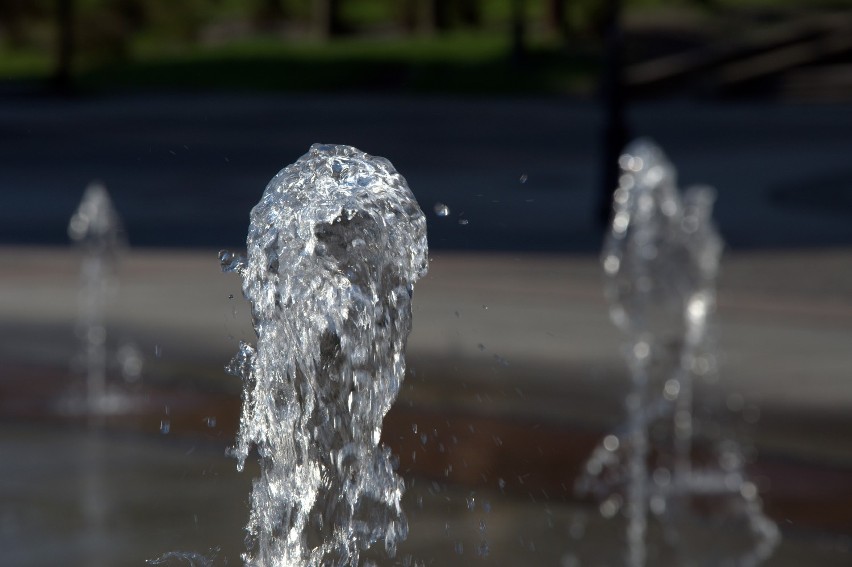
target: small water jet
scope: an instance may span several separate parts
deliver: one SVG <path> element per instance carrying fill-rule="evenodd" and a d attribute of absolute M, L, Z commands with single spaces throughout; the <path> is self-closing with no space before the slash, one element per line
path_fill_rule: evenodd
<path fill-rule="evenodd" d="M 76 331 L 81 343 L 81 357 L 85 375 L 84 391 L 76 391 L 61 401 L 61 410 L 69 414 L 86 416 L 88 428 L 83 447 L 85 457 L 80 471 L 80 488 L 82 515 L 85 525 L 87 565 L 98 567 L 105 565 L 98 548 L 107 538 L 107 519 L 110 509 L 109 499 L 104 489 L 104 452 L 103 429 L 105 416 L 124 408 L 123 398 L 110 391 L 107 378 L 108 360 L 106 318 L 106 306 L 116 289 L 116 267 L 120 255 L 126 246 L 121 219 L 115 210 L 106 188 L 98 182 L 93 182 L 86 189 L 80 204 L 68 223 L 68 235 L 83 254 L 79 298 L 79 312 Z"/>
<path fill-rule="evenodd" d="M 620 158 L 621 176 L 614 197 L 614 215 L 602 256 L 605 279 L 605 293 L 613 322 L 628 337 L 624 349 L 633 385 L 626 402 L 627 418 L 622 428 L 606 436 L 588 460 L 577 485 L 578 491 L 601 497 L 601 514 L 613 518 L 623 506 L 626 519 L 627 566 L 642 567 L 648 563 L 648 521 L 651 513 L 660 520 L 665 539 L 677 557 L 698 561 L 681 527 L 687 517 L 696 515 L 692 509 L 695 499 L 725 500 L 724 516 L 741 518 L 754 540 L 732 557 L 714 557 L 744 566 L 755 566 L 770 555 L 779 538 L 777 526 L 763 514 L 756 486 L 746 478 L 742 449 L 731 437 L 719 434 L 712 418 L 699 422 L 696 418 L 696 381 L 712 382 L 715 359 L 709 327 L 715 306 L 715 287 L 722 242 L 711 220 L 714 191 L 706 187 L 692 187 L 681 198 L 674 169 L 659 148 L 645 139 L 631 144 Z"/>
<path fill-rule="evenodd" d="M 121 256 L 127 246 L 122 222 L 104 185 L 94 181 L 86 189 L 80 204 L 68 223 L 68 235 L 82 253 L 79 300 L 79 312 L 76 331 L 81 343 L 81 365 L 85 374 L 85 386 L 82 392 L 74 392 L 62 402 L 64 412 L 72 414 L 85 414 L 92 420 L 101 420 L 103 416 L 127 410 L 132 404 L 130 397 L 121 393 L 107 378 L 110 359 L 107 344 L 106 309 L 109 300 L 115 296 L 117 287 L 117 267 Z M 124 344 L 116 352 L 117 362 L 123 376 L 129 381 L 135 380 L 141 372 L 142 359 L 137 349 L 131 344 Z"/>
<path fill-rule="evenodd" d="M 295 163 L 282 170 L 269 183 L 259 203 L 252 210 L 245 258 L 225 251 L 219 254 L 223 269 L 242 275 L 244 296 L 251 302 L 257 346 L 243 343 L 228 369 L 244 381 L 242 414 L 235 452 L 240 470 L 254 445 L 260 458 L 260 477 L 254 480 L 245 563 L 254 566 L 358 565 L 362 552 L 381 540 L 390 557 L 409 530 L 400 502 L 404 487 L 388 449 L 380 444 L 382 421 L 398 393 L 405 371 L 404 349 L 411 326 L 412 284 L 427 272 L 426 220 L 405 180 L 387 160 L 369 155 L 349 146 L 315 144 Z"/>

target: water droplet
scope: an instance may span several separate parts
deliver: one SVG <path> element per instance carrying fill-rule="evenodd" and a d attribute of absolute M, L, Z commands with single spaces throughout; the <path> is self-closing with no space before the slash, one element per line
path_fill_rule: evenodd
<path fill-rule="evenodd" d="M 680 382 L 676 379 L 672 378 L 672 379 L 667 380 L 664 386 L 664 396 L 667 400 L 672 401 L 676 400 L 679 394 L 680 390 Z"/>
<path fill-rule="evenodd" d="M 450 213 L 450 208 L 446 205 L 438 201 L 434 206 L 434 211 L 437 216 L 442 217 L 447 217 Z"/>
<path fill-rule="evenodd" d="M 463 543 L 460 541 L 455 543 L 455 552 L 461 556 L 464 552 L 464 548 Z"/>
<path fill-rule="evenodd" d="M 234 272 L 241 274 L 243 273 L 247 266 L 247 261 L 244 255 L 234 253 L 226 249 L 224 249 L 219 252 L 218 257 L 220 262 L 220 266 L 223 272 L 227 273 Z"/>
<path fill-rule="evenodd" d="M 138 348 L 132 344 L 124 344 L 119 349 L 116 356 L 120 369 L 122 377 L 126 382 L 131 383 L 138 381 L 141 375 L 143 364 L 142 355 Z"/>
<path fill-rule="evenodd" d="M 662 488 L 668 486 L 671 480 L 671 472 L 665 468 L 661 467 L 654 470 L 652 474 L 652 478 L 656 485 Z"/>
<path fill-rule="evenodd" d="M 166 419 L 162 419 L 160 423 L 160 427 L 159 430 L 161 434 L 166 434 L 170 433 L 170 420 Z"/>
<path fill-rule="evenodd" d="M 614 435 L 610 434 L 605 437 L 603 441 L 603 445 L 606 450 L 610 452 L 615 452 L 619 447 L 619 439 Z"/>
<path fill-rule="evenodd" d="M 612 228 L 614 232 L 620 234 L 625 232 L 629 224 L 630 218 L 627 213 L 622 211 L 616 214 L 612 224 Z"/>
<path fill-rule="evenodd" d="M 620 261 L 618 257 L 611 254 L 606 257 L 604 261 L 604 269 L 608 275 L 614 275 L 618 272 L 620 265 Z"/>
<path fill-rule="evenodd" d="M 650 352 L 650 347 L 648 343 L 644 341 L 639 341 L 634 345 L 633 352 L 635 357 L 640 360 L 644 360 L 649 356 Z"/>
<path fill-rule="evenodd" d="M 208 416 L 204 420 L 208 428 L 213 428 L 215 427 L 217 422 L 216 417 L 212 416 Z"/>
<path fill-rule="evenodd" d="M 528 175 L 525 173 L 520 176 L 519 180 L 521 184 L 525 184 L 526 183 L 528 179 Z"/>
<path fill-rule="evenodd" d="M 611 496 L 602 502 L 599 507 L 600 513 L 604 518 L 609 519 L 614 517 L 620 509 L 622 504 L 622 498 L 616 494 Z"/>
<path fill-rule="evenodd" d="M 490 550 L 489 543 L 486 541 L 481 541 L 477 549 L 477 555 L 484 557 L 488 557 Z"/>
<path fill-rule="evenodd" d="M 738 453 L 728 450 L 730 451 L 724 451 L 719 457 L 719 463 L 723 470 L 730 472 L 734 471 L 743 466 L 742 457 Z"/>
<path fill-rule="evenodd" d="M 156 358 L 160 358 L 162 355 L 162 348 L 159 346 L 161 345 L 155 345 L 154 350 L 154 354 Z"/>
<path fill-rule="evenodd" d="M 228 299 L 234 299 L 234 294 L 228 294 Z"/>
<path fill-rule="evenodd" d="M 425 446 L 428 440 L 428 436 L 425 434 L 421 434 L 420 438 L 421 440 L 421 444 Z"/>
<path fill-rule="evenodd" d="M 470 494 L 466 499 L 466 505 L 468 510 L 470 511 L 474 510 L 476 502 L 475 495 L 476 494 Z"/>
<path fill-rule="evenodd" d="M 458 220 L 458 224 L 464 226 L 468 225 L 469 224 L 469 220 L 464 218 Z"/>
<path fill-rule="evenodd" d="M 742 496 L 745 500 L 750 501 L 754 500 L 757 496 L 757 488 L 755 484 L 751 482 L 744 482 L 740 488 L 740 492 Z"/>

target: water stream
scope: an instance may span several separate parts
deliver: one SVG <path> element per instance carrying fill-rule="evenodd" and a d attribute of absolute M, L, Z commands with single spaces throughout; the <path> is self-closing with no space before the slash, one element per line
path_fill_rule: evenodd
<path fill-rule="evenodd" d="M 101 420 L 103 415 L 119 409 L 111 405 L 119 399 L 110 396 L 107 381 L 108 354 L 107 349 L 106 310 L 107 301 L 115 295 L 116 280 L 115 273 L 118 259 L 125 246 L 122 222 L 114 207 L 106 189 L 102 184 L 95 182 L 88 186 L 78 208 L 70 220 L 68 230 L 69 236 L 82 253 L 81 275 L 77 332 L 81 342 L 82 364 L 86 377 L 84 391 L 71 396 L 66 401 L 66 412 L 87 414 L 90 420 Z"/>
<path fill-rule="evenodd" d="M 300 159 L 274 176 L 252 212 L 245 257 L 224 251 L 219 255 L 224 270 L 242 275 L 244 296 L 251 302 L 257 345 L 243 343 L 229 370 L 242 378 L 244 385 L 240 430 L 234 452 L 241 468 L 254 447 L 260 459 L 260 475 L 253 484 L 245 564 L 255 566 L 360 565 L 362 552 L 381 541 L 388 556 L 394 556 L 397 544 L 407 536 L 408 527 L 400 502 L 404 487 L 389 450 L 380 443 L 382 420 L 398 394 L 405 371 L 405 344 L 411 328 L 412 284 L 427 272 L 426 220 L 405 180 L 388 161 L 346 146 L 316 144 Z"/>
<path fill-rule="evenodd" d="M 744 470 L 745 459 L 737 441 L 718 427 L 719 408 L 712 408 L 710 419 L 697 420 L 697 405 L 696 385 L 713 386 L 716 381 L 712 334 L 708 332 L 715 306 L 715 283 L 723 243 L 710 218 L 715 194 L 709 187 L 691 187 L 682 196 L 677 187 L 675 170 L 658 146 L 641 139 L 627 148 L 620 160 L 622 175 L 614 199 L 614 215 L 602 256 L 606 293 L 612 321 L 626 336 L 624 351 L 633 384 L 626 401 L 627 417 L 623 426 L 607 436 L 592 454 L 577 485 L 580 491 L 601 497 L 601 513 L 610 518 L 623 511 L 626 522 L 626 565 L 634 567 L 660 563 L 649 561 L 649 518 L 658 518 L 665 540 L 678 564 L 698 564 L 696 557 L 709 556 L 713 564 L 757 565 L 770 555 L 779 538 L 777 526 L 763 514 L 757 489 Z M 699 508 L 705 511 L 719 509 L 728 524 L 743 523 L 749 542 L 734 550 L 721 547 L 703 552 L 692 549 L 684 527 Z"/>

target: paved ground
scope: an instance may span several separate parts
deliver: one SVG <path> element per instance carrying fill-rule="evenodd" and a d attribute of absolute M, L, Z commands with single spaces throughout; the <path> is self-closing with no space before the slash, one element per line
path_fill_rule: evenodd
<path fill-rule="evenodd" d="M 19 565 L 45 565 L 66 546 L 90 566 L 93 548 L 123 561 L 122 549 L 140 556 L 176 548 L 200 551 L 221 544 L 233 560 L 241 543 L 233 534 L 243 519 L 216 520 L 225 508 L 235 515 L 247 492 L 246 477 L 232 473 L 232 462 L 222 454 L 234 435 L 239 396 L 236 381 L 221 371 L 240 337 L 251 337 L 235 276 L 219 274 L 215 251 L 136 251 L 121 264 L 121 287 L 110 310 L 109 333 L 114 342 L 134 340 L 146 359 L 142 384 L 126 385 L 142 402 L 130 415 L 108 422 L 108 434 L 96 443 L 138 445 L 138 449 L 101 449 L 102 469 L 92 470 L 79 447 L 88 446 L 85 433 L 56 420 L 49 404 L 74 377 L 67 368 L 74 352 L 77 258 L 69 248 L 0 248 L 0 355 L 5 373 L 2 381 L 3 453 L 18 456 L 5 462 L 1 497 L 14 504 L 6 514 L 5 550 Z M 566 554 L 576 554 L 587 565 L 606 565 L 617 529 L 599 521 L 590 504 L 572 498 L 570 487 L 581 461 L 603 433 L 620 421 L 626 382 L 618 351 L 619 337 L 607 319 L 596 259 L 583 255 L 468 254 L 435 252 L 430 274 L 415 290 L 415 327 L 409 346 L 410 375 L 402 395 L 387 421 L 386 439 L 400 456 L 402 473 L 417 487 L 409 499 L 413 533 L 407 552 L 445 566 L 468 560 L 478 540 L 479 511 L 467 512 L 463 501 L 472 492 L 488 499 L 493 510 L 487 518 L 495 565 L 514 565 L 522 561 L 557 565 Z M 761 452 L 751 469 L 765 491 L 767 508 L 785 531 L 785 549 L 766 565 L 845 565 L 850 558 L 852 453 L 847 440 L 852 433 L 849 342 L 852 337 L 852 253 L 845 249 L 820 252 L 741 252 L 728 255 L 719 295 L 723 388 L 745 395 L 746 408 L 760 407 L 760 419 L 747 430 Z M 38 497 L 40 483 L 98 485 L 101 474 L 115 523 L 91 516 L 87 533 L 74 519 L 85 512 L 86 493 L 58 500 Z M 32 530 L 51 535 L 37 554 L 20 545 Z M 587 536 L 573 540 L 577 522 L 585 526 Z M 168 436 L 158 432 L 164 418 L 172 423 Z M 458 541 L 469 555 L 455 555 Z M 434 450 L 441 444 L 452 448 L 446 454 Z M 197 488 L 183 491 L 183 480 Z"/>
<path fill-rule="evenodd" d="M 415 290 L 415 327 L 408 350 L 412 374 L 388 421 L 387 437 L 412 488 L 407 509 L 415 510 L 409 552 L 443 566 L 470 561 L 483 511 L 467 512 L 463 502 L 473 491 L 491 501 L 492 564 L 570 565 L 573 552 L 587 565 L 603 565 L 613 528 L 592 523 L 578 541 L 577 515 L 595 518 L 588 503 L 571 499 L 569 487 L 584 456 L 602 434 L 621 420 L 626 378 L 601 294 L 594 218 L 596 150 L 600 117 L 593 105 L 552 100 L 405 99 L 374 97 L 182 96 L 172 95 L 70 101 L 9 99 L 0 109 L 0 274 L 0 453 L 5 454 L 0 492 L 0 564 L 51 565 L 65 554 L 65 564 L 93 566 L 97 557 L 110 557 L 109 565 L 132 564 L 154 552 L 187 547 L 197 552 L 218 545 L 236 564 L 247 482 L 222 455 L 235 431 L 239 385 L 221 371 L 240 338 L 252 337 L 236 278 L 219 273 L 216 251 L 244 241 L 248 211 L 273 173 L 303 153 L 311 141 L 347 142 L 390 158 L 407 177 L 429 217 L 433 256 L 430 274 Z M 850 562 L 852 491 L 852 387 L 850 383 L 852 324 L 852 167 L 852 107 L 716 106 L 669 103 L 637 107 L 631 115 L 636 131 L 657 137 L 678 165 L 684 181 L 714 183 L 721 191 L 717 217 L 732 250 L 726 257 L 719 295 L 722 388 L 741 395 L 760 456 L 751 468 L 766 496 L 767 508 L 785 532 L 785 548 L 766 565 L 844 565 Z M 144 357 L 143 381 L 122 386 L 139 402 L 133 413 L 108 422 L 107 435 L 94 439 L 55 415 L 53 403 L 73 379 L 78 258 L 64 243 L 65 228 L 86 183 L 96 176 L 109 184 L 134 245 L 168 246 L 170 250 L 135 247 L 121 265 L 119 290 L 109 310 L 108 334 L 112 347 L 133 341 Z M 103 485 L 111 512 L 85 505 L 96 486 Z M 439 200 L 453 210 L 445 219 L 427 211 Z M 454 438 L 460 448 L 443 456 L 434 448 Z M 172 424 L 168 435 L 158 433 L 164 419 Z M 41 486 L 57 486 L 46 498 Z"/>

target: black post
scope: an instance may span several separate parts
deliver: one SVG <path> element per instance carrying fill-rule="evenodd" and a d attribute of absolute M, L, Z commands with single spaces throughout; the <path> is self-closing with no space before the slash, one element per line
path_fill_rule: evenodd
<path fill-rule="evenodd" d="M 56 66 L 54 72 L 54 86 L 59 93 L 68 94 L 72 88 L 72 74 L 74 39 L 74 0 L 56 0 L 56 27 L 57 31 L 56 44 Z"/>
<path fill-rule="evenodd" d="M 526 19 L 525 0 L 512 0 L 511 9 L 511 18 L 512 56 L 514 61 L 519 64 L 525 59 L 526 51 Z"/>
<path fill-rule="evenodd" d="M 601 174 L 601 181 L 598 217 L 604 228 L 609 225 L 612 208 L 612 195 L 618 184 L 619 173 L 618 159 L 628 140 L 628 131 L 625 114 L 626 97 L 622 74 L 623 38 L 620 22 L 621 0 L 608 0 L 603 29 L 605 45 L 601 83 L 601 93 L 604 115 Z"/>
<path fill-rule="evenodd" d="M 547 22 L 549 30 L 563 40 L 567 40 L 569 36 L 568 26 L 566 16 L 566 7 L 565 0 L 549 0 L 548 5 Z"/>
<path fill-rule="evenodd" d="M 462 22 L 465 26 L 476 29 L 481 25 L 481 11 L 480 0 L 461 0 L 459 3 L 459 8 Z"/>
<path fill-rule="evenodd" d="M 344 28 L 340 15 L 340 0 L 313 0 L 312 5 L 312 12 L 314 31 L 317 36 L 322 39 L 328 39 L 340 35 Z"/>
<path fill-rule="evenodd" d="M 448 0 L 431 0 L 431 9 L 432 25 L 433 29 L 439 32 L 443 32 L 447 30 L 451 27 L 451 23 L 450 8 Z"/>

